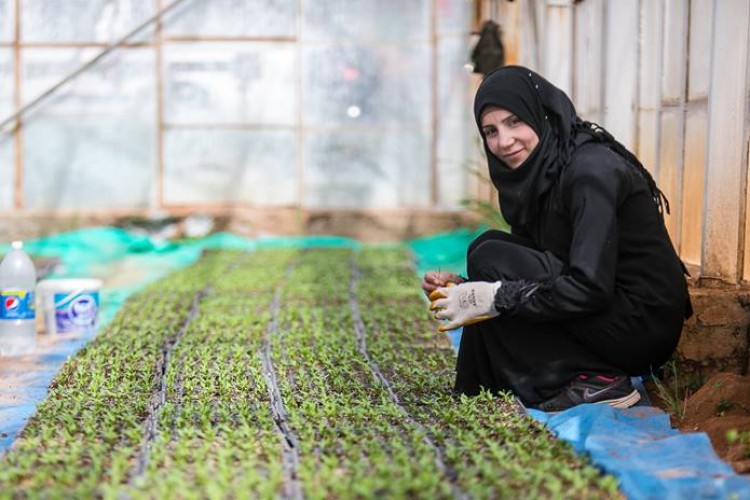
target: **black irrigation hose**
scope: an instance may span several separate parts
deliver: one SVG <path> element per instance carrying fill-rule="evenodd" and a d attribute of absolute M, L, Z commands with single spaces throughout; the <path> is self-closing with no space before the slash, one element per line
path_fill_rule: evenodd
<path fill-rule="evenodd" d="M 285 485 L 284 498 L 302 499 L 303 495 L 298 473 L 300 460 L 298 452 L 297 438 L 287 424 L 286 412 L 277 381 L 276 374 L 271 357 L 271 336 L 276 333 L 281 292 L 277 289 L 271 307 L 271 320 L 266 331 L 263 348 L 259 353 L 263 364 L 264 372 L 268 388 L 272 414 L 275 425 L 282 442 L 283 464 L 286 478 Z"/>
<path fill-rule="evenodd" d="M 184 379 L 183 372 L 182 370 L 176 374 L 173 390 L 175 397 L 176 406 L 175 414 L 170 430 L 173 436 L 178 432 L 176 425 L 179 420 L 182 416 L 182 413 L 184 409 L 183 400 L 184 402 Z M 178 364 L 181 361 L 184 366 L 184 359 L 185 355 L 183 353 L 182 360 L 178 360 L 177 359 Z"/>
<path fill-rule="evenodd" d="M 409 425 L 417 429 L 424 435 L 423 442 L 435 452 L 436 456 L 435 460 L 436 466 L 440 472 L 446 479 L 450 485 L 454 498 L 466 499 L 471 497 L 460 489 L 456 483 L 457 472 L 446 464 L 444 450 L 430 438 L 428 430 L 419 422 L 413 418 L 403 406 L 388 380 L 383 374 L 378 365 L 370 356 L 367 348 L 366 335 L 366 327 L 360 313 L 356 293 L 356 289 L 360 274 L 354 256 L 351 260 L 351 277 L 349 285 L 349 304 L 352 315 L 357 346 L 360 353 L 365 359 L 373 376 L 387 391 L 394 405 Z"/>
<path fill-rule="evenodd" d="M 143 442 L 135 463 L 128 475 L 128 485 L 133 486 L 135 481 L 144 474 L 150 459 L 151 448 L 158 432 L 157 423 L 162 409 L 165 403 L 167 388 L 165 380 L 171 357 L 180 339 L 184 336 L 193 320 L 197 317 L 200 309 L 199 305 L 201 300 L 210 293 L 211 288 L 207 287 L 195 294 L 192 301 L 190 310 L 186 319 L 179 331 L 166 340 L 162 347 L 160 359 L 157 364 L 157 389 L 152 396 L 148 405 L 148 416 L 144 423 L 144 435 Z"/>

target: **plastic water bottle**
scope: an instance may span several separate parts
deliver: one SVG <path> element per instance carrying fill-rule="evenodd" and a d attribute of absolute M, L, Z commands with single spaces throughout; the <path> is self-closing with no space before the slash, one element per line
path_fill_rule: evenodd
<path fill-rule="evenodd" d="M 23 241 L 13 241 L 9 252 L 0 263 L 0 356 L 12 356 L 26 353 L 32 350 L 36 344 L 36 329 L 34 292 L 36 284 L 36 272 L 33 262 L 23 249 Z"/>

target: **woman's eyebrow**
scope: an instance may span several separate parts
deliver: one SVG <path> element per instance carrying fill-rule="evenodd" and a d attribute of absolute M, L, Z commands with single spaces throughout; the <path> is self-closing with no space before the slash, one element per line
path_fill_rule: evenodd
<path fill-rule="evenodd" d="M 510 114 L 505 118 L 501 121 L 506 125 L 507 125 L 512 121 L 517 119 L 517 116 L 514 114 Z"/>

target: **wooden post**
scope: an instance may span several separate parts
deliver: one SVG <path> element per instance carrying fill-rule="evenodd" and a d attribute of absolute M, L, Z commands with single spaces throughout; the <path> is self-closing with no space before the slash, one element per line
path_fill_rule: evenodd
<path fill-rule="evenodd" d="M 691 0 L 690 6 L 687 89 L 683 157 L 682 196 L 680 256 L 686 263 L 700 267 L 703 231 L 705 195 L 704 190 L 708 128 L 707 116 L 710 69 L 712 10 L 712 0 Z"/>
<path fill-rule="evenodd" d="M 666 216 L 666 226 L 675 245 L 679 250 L 681 239 L 681 204 L 682 167 L 684 132 L 685 84 L 686 80 L 688 15 L 687 2 L 683 0 L 666 2 L 663 20 L 663 48 L 661 82 L 661 99 L 659 141 L 659 162 L 655 177 L 660 188 L 668 198 L 671 209 L 670 214 Z"/>
<path fill-rule="evenodd" d="M 603 65 L 604 13 L 604 0 L 590 0 L 576 5 L 574 23 L 575 27 L 573 60 L 574 68 L 573 91 L 571 97 L 575 103 L 579 115 L 586 120 L 598 123 L 602 123 L 602 89 Z"/>
<path fill-rule="evenodd" d="M 638 33 L 639 5 L 638 0 L 620 0 L 607 3 L 605 24 L 606 28 L 605 50 L 604 105 L 603 125 L 621 142 L 628 148 L 633 148 L 635 141 L 638 80 L 638 44 L 633 42 Z"/>
<path fill-rule="evenodd" d="M 744 217 L 747 169 L 746 134 L 748 35 L 750 28 L 750 3 L 745 0 L 714 0 L 714 11 L 708 115 L 709 124 L 705 190 L 706 200 L 702 271 L 702 277 L 716 278 L 736 283 L 741 275 L 739 268 L 745 262 L 740 253 L 741 244 L 740 229 L 744 227 Z"/>
<path fill-rule="evenodd" d="M 573 74 L 572 70 L 573 38 L 573 5 L 572 0 L 546 0 L 546 27 L 544 36 L 542 41 L 544 49 L 543 68 L 542 74 L 551 82 L 567 93 L 571 95 Z"/>
<path fill-rule="evenodd" d="M 659 169 L 659 160 L 658 149 L 660 133 L 661 93 L 661 84 L 663 45 L 664 8 L 662 2 L 647 2 L 641 5 L 641 26 L 639 50 L 638 129 L 634 151 L 644 165 L 654 176 Z"/>

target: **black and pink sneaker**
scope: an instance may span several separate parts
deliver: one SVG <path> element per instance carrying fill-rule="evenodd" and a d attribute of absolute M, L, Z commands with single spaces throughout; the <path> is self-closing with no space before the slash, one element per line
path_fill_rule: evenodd
<path fill-rule="evenodd" d="M 625 375 L 610 376 L 604 375 L 579 375 L 555 396 L 537 405 L 537 409 L 548 412 L 559 412 L 583 403 L 601 403 L 608 404 L 616 408 L 627 408 L 637 403 L 641 398 L 639 392 L 633 387 L 629 377 Z"/>

